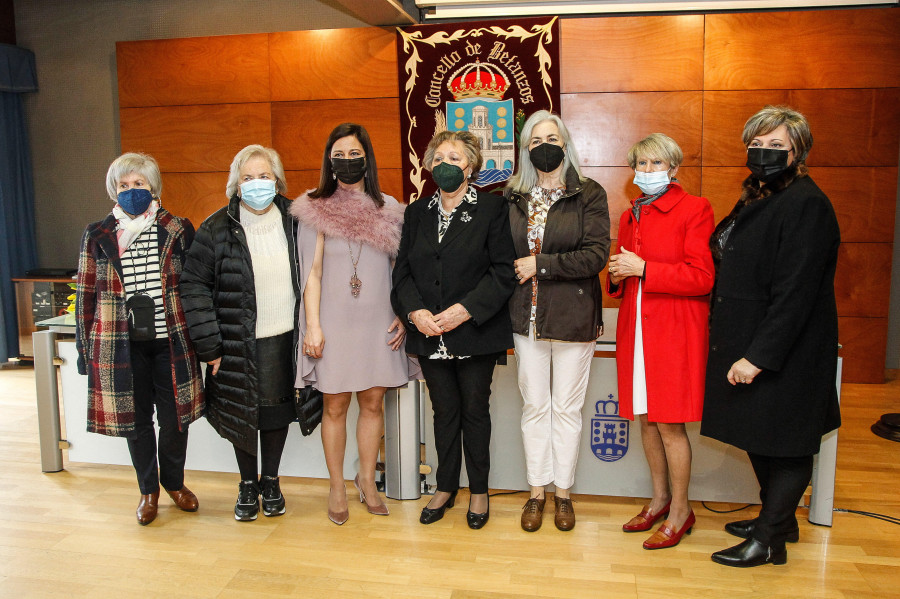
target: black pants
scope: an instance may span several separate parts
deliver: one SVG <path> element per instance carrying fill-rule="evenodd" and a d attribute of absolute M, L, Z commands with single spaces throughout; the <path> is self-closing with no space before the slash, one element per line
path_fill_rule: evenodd
<path fill-rule="evenodd" d="M 797 528 L 796 509 L 810 481 L 813 467 L 813 456 L 789 457 L 773 457 L 747 453 L 760 486 L 760 497 L 762 505 L 752 536 L 765 545 L 778 548 L 784 547 L 786 535 Z"/>
<path fill-rule="evenodd" d="M 497 356 L 492 354 L 485 356 L 475 356 L 464 359 L 429 359 L 425 356 L 420 356 L 420 363 L 429 392 L 434 412 L 434 424 L 435 442 L 438 458 L 436 477 L 438 491 L 452 492 L 458 488 L 461 468 L 461 448 L 464 449 L 470 491 L 474 494 L 487 493 L 490 464 L 490 447 L 491 423 L 489 406 L 490 388 Z"/>
<path fill-rule="evenodd" d="M 135 432 L 133 437 L 126 439 L 142 495 L 159 492 L 160 483 L 166 490 L 179 491 L 184 486 L 184 469 L 188 438 L 187 427 L 180 431 L 176 408 L 169 343 L 168 338 L 130 343 L 134 387 Z M 158 444 L 153 421 L 154 406 L 159 430 Z"/>

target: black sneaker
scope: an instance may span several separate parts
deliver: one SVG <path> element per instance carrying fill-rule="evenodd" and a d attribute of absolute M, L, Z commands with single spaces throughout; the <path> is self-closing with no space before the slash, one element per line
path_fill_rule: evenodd
<path fill-rule="evenodd" d="M 264 515 L 268 517 L 278 516 L 285 513 L 285 500 L 280 488 L 279 477 L 263 476 L 260 482 L 262 497 L 262 507 Z"/>
<path fill-rule="evenodd" d="M 239 484 L 239 495 L 234 509 L 235 519 L 239 521 L 252 521 L 257 519 L 260 506 L 259 499 L 260 490 L 257 482 L 252 480 L 246 481 L 242 480 Z"/>

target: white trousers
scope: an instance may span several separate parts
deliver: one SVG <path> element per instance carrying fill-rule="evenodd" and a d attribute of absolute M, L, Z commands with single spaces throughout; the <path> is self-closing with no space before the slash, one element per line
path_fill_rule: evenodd
<path fill-rule="evenodd" d="M 526 457 L 527 479 L 530 486 L 545 486 L 553 482 L 557 488 L 568 489 L 573 486 L 582 430 L 582 410 L 588 383 L 590 368 L 596 342 L 576 342 L 535 340 L 533 325 L 530 325 L 528 338 L 514 333 L 515 352 L 518 368 L 518 384 L 524 403 L 521 423 Z"/>

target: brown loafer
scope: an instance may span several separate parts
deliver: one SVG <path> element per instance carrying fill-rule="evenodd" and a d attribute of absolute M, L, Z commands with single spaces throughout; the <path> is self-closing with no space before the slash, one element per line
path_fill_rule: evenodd
<path fill-rule="evenodd" d="M 523 530 L 530 532 L 536 531 L 541 527 L 543 511 L 545 507 L 546 499 L 530 498 L 524 506 L 521 518 L 521 526 Z"/>
<path fill-rule="evenodd" d="M 158 512 L 158 505 L 159 491 L 154 493 L 141 495 L 140 501 L 136 511 L 137 522 L 142 525 L 147 525 L 153 521 L 156 517 Z"/>
<path fill-rule="evenodd" d="M 573 529 L 575 525 L 575 516 L 571 498 L 561 498 L 554 495 L 555 505 L 555 524 L 558 529 L 562 531 L 568 531 Z"/>
<path fill-rule="evenodd" d="M 173 491 L 165 490 L 178 508 L 184 511 L 191 512 L 197 511 L 199 507 L 197 496 L 184 485 L 179 491 Z"/>

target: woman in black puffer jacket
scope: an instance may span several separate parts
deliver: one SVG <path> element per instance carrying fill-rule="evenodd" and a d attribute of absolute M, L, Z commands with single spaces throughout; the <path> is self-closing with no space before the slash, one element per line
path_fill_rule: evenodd
<path fill-rule="evenodd" d="M 286 510 L 278 479 L 278 470 L 290 423 L 295 417 L 292 399 L 294 387 L 298 301 L 301 296 L 297 268 L 295 223 L 288 213 L 289 200 L 282 195 L 286 190 L 283 167 L 276 151 L 253 144 L 238 152 L 232 164 L 226 191 L 230 203 L 206 219 L 200 227 L 187 258 L 179 286 L 191 337 L 200 360 L 209 364 L 206 373 L 207 419 L 218 433 L 233 444 L 241 476 L 235 519 L 245 521 L 257 519 L 261 494 L 264 515 L 277 516 Z M 262 479 L 258 479 L 257 459 L 257 430 L 259 434 Z"/>

